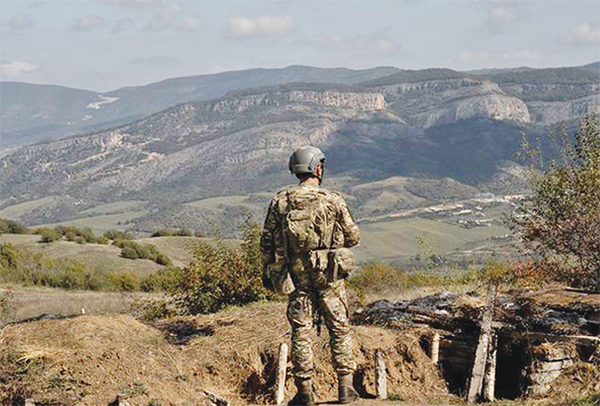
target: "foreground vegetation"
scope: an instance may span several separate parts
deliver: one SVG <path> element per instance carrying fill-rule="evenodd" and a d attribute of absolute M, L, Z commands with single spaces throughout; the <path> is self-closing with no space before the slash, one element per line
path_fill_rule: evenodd
<path fill-rule="evenodd" d="M 596 116 L 589 116 L 582 120 L 578 132 L 572 140 L 565 136 L 562 140 L 563 146 L 560 160 L 552 162 L 544 172 L 533 171 L 531 179 L 533 193 L 530 199 L 522 204 L 518 213 L 513 219 L 513 227 L 532 254 L 533 266 L 543 272 L 546 278 L 562 280 L 574 286 L 600 291 L 600 130 Z M 540 161 L 540 151 L 530 150 L 530 156 Z"/>

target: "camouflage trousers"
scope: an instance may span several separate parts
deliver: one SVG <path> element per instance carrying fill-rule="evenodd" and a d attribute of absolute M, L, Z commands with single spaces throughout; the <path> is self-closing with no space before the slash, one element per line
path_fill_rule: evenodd
<path fill-rule="evenodd" d="M 293 373 L 296 378 L 307 379 L 313 376 L 314 369 L 311 332 L 313 325 L 315 311 L 318 311 L 324 320 L 330 336 L 330 345 L 335 369 L 338 374 L 345 374 L 352 373 L 356 367 L 353 354 L 353 345 L 350 333 L 347 299 L 344 280 L 339 280 L 330 284 L 328 288 L 309 292 L 308 289 L 300 289 L 293 292 L 289 297 L 287 316 L 292 329 L 292 340 L 291 357 L 293 365 Z"/>

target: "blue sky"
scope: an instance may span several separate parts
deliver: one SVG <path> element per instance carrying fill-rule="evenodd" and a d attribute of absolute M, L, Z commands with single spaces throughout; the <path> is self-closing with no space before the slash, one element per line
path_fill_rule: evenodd
<path fill-rule="evenodd" d="M 281 67 L 297 64 L 325 67 L 365 68 L 384 65 L 408 69 L 446 67 L 460 70 L 525 66 L 536 67 L 576 66 L 600 60 L 600 2 L 595 0 L 573 1 L 450 0 L 361 1 L 317 0 L 246 1 L 107 0 L 49 1 L 0 0 L 0 80 L 55 84 L 98 91 L 107 91 L 126 86 L 142 85 L 169 78 L 259 67 Z"/>

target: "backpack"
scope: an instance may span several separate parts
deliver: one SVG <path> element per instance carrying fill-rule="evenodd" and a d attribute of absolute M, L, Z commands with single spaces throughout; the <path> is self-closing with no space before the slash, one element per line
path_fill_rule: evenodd
<path fill-rule="evenodd" d="M 308 252 L 320 248 L 327 248 L 323 246 L 324 231 L 323 228 L 326 215 L 325 195 L 317 190 L 311 189 L 305 190 L 294 190 L 287 193 L 287 201 L 288 205 L 285 216 L 284 227 L 284 231 L 287 242 L 288 250 L 299 253 Z"/>

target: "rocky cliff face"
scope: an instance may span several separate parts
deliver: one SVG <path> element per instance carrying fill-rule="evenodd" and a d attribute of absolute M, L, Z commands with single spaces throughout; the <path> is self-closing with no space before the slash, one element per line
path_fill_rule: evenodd
<path fill-rule="evenodd" d="M 589 114 L 600 114 L 600 95 L 594 95 L 574 100 L 549 102 L 550 101 L 532 101 L 528 102 L 529 107 L 536 123 L 547 126 L 560 123 L 567 120 L 578 120 L 582 117 Z"/>
<path fill-rule="evenodd" d="M 292 104 L 309 104 L 328 107 L 366 111 L 380 111 L 385 109 L 386 103 L 383 94 L 372 92 L 351 92 L 329 91 L 291 90 L 293 91 L 270 93 L 261 93 L 241 97 L 227 98 L 215 103 L 211 110 L 224 114 L 231 113 L 241 113 L 251 108 L 264 107 L 277 107 Z"/>
<path fill-rule="evenodd" d="M 386 97 L 391 109 L 409 124 L 426 127 L 430 127 L 453 122 L 457 120 L 476 118 L 490 118 L 496 120 L 509 120 L 524 123 L 531 122 L 531 116 L 525 103 L 516 97 L 509 96 L 502 91 L 497 84 L 488 81 L 465 78 L 450 78 L 420 82 L 401 83 L 385 86 L 379 89 Z"/>

